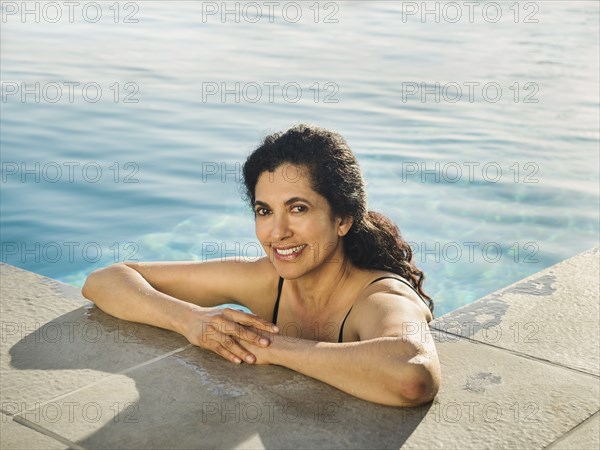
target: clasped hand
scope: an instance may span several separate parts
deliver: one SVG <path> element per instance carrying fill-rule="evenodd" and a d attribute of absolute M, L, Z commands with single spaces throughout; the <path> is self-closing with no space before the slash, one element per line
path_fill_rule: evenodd
<path fill-rule="evenodd" d="M 190 311 L 185 320 L 182 334 L 193 344 L 212 351 L 230 361 L 238 364 L 243 361 L 252 364 L 271 364 L 273 360 L 269 359 L 269 348 L 278 335 L 279 330 L 277 326 L 268 322 L 256 315 L 230 308 L 204 308 L 198 307 Z"/>

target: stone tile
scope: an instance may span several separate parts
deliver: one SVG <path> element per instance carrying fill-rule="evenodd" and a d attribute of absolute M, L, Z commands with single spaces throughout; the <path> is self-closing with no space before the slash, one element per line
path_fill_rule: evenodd
<path fill-rule="evenodd" d="M 461 335 L 484 343 L 518 352 L 596 375 L 600 375 L 600 348 L 599 249 L 595 248 L 560 263 L 448 314 L 432 322 L 431 326 L 440 330 Z"/>
<path fill-rule="evenodd" d="M 1 325 L 0 348 L 0 398 L 3 412 L 10 415 L 22 410 L 35 408 L 37 404 L 67 393 L 103 378 L 187 345 L 187 340 L 174 333 L 148 326 L 130 323 L 113 318 L 101 311 L 81 295 L 79 289 L 33 273 L 5 264 L 0 264 L 0 309 Z"/>
<path fill-rule="evenodd" d="M 553 365 L 506 351 L 433 330 L 441 363 L 443 387 L 428 411 L 422 423 L 410 437 L 404 448 L 543 448 L 597 410 L 600 399 L 600 386 L 596 377 Z"/>
<path fill-rule="evenodd" d="M 68 446 L 45 435 L 17 423 L 10 416 L 0 413 L 0 448 L 4 450 L 26 450 L 67 449 Z"/>
<path fill-rule="evenodd" d="M 597 412 L 596 414 L 562 437 L 550 446 L 549 445 L 548 450 L 596 450 L 600 448 L 600 412 Z"/>
<path fill-rule="evenodd" d="M 450 335 L 434 331 L 442 366 L 443 385 L 434 402 L 419 408 L 394 408 L 359 400 L 332 387 L 282 367 L 234 365 L 207 351 L 195 347 L 110 378 L 55 401 L 54 411 L 61 411 L 60 417 L 40 407 L 37 416 L 28 411 L 27 419 L 86 448 L 311 448 L 543 448 L 598 410 L 599 386 L 595 377 Z M 75 412 L 71 415 L 67 414 L 70 406 Z"/>

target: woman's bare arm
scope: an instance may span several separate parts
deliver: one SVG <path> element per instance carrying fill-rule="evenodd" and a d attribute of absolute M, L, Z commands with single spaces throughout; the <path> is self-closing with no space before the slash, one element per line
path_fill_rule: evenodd
<path fill-rule="evenodd" d="M 266 298 L 261 291 L 268 290 L 265 280 L 269 281 L 269 273 L 264 273 L 264 262 L 258 262 L 216 261 L 203 263 L 193 262 L 121 263 L 92 272 L 81 289 L 83 294 L 105 312 L 121 319 L 152 325 L 178 332 L 194 344 L 214 351 L 232 361 L 239 362 L 239 358 L 254 357 L 242 345 L 248 341 L 258 343 L 261 336 L 252 329 L 273 333 L 274 326 L 257 315 L 229 309 L 216 309 L 210 307 L 226 303 L 241 303 L 253 310 L 269 307 L 261 304 Z M 257 277 L 257 272 L 263 273 L 262 277 Z M 267 337 L 266 345 L 270 344 Z"/>
<path fill-rule="evenodd" d="M 272 352 L 274 362 L 324 382 L 352 395 L 369 401 L 392 406 L 416 406 L 428 402 L 434 398 L 439 388 L 439 368 L 436 356 L 422 352 L 424 347 L 398 337 L 388 337 L 364 341 L 338 344 L 334 343 L 305 340 L 284 341 L 281 345 L 275 340 L 270 348 L 264 350 Z M 255 351 L 251 346 L 250 351 Z"/>
<path fill-rule="evenodd" d="M 259 349 L 251 345 L 247 348 L 258 356 L 258 363 L 270 363 L 284 366 L 324 382 L 359 398 L 391 406 L 415 406 L 432 400 L 438 392 L 441 378 L 438 357 L 423 310 L 410 300 L 388 292 L 382 292 L 372 295 L 360 305 L 355 305 L 355 328 L 360 338 L 357 342 L 340 343 L 320 342 L 277 335 L 269 348 Z"/>

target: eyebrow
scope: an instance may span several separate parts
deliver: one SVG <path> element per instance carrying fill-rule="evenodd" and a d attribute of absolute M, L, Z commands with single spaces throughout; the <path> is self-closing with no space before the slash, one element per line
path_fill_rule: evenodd
<path fill-rule="evenodd" d="M 310 201 L 302 197 L 294 196 L 296 197 L 292 197 L 284 202 L 285 205 L 288 206 L 298 201 L 306 203 L 310 206 L 312 207 L 313 205 Z M 266 202 L 259 200 L 255 200 L 255 206 L 271 207 Z"/>

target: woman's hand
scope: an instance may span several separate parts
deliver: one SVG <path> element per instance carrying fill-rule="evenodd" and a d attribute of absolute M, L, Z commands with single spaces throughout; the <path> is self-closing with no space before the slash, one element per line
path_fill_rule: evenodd
<path fill-rule="evenodd" d="M 275 350 L 282 349 L 287 346 L 291 342 L 297 341 L 297 338 L 290 338 L 278 333 L 272 333 L 270 334 L 262 330 L 253 330 L 264 337 L 270 339 L 270 345 L 265 347 L 256 343 L 256 341 L 252 342 L 245 342 L 244 345 L 247 350 L 253 354 L 256 358 L 255 362 L 253 364 L 259 365 L 274 364 L 278 364 L 275 360 L 276 355 Z"/>
<path fill-rule="evenodd" d="M 204 308 L 198 307 L 189 311 L 183 321 L 182 334 L 193 344 L 212 351 L 230 361 L 238 364 L 244 361 L 251 364 L 257 362 L 257 357 L 248 348 L 261 350 L 269 346 L 273 337 L 279 330 L 275 325 L 268 322 L 256 315 L 230 308 Z"/>

